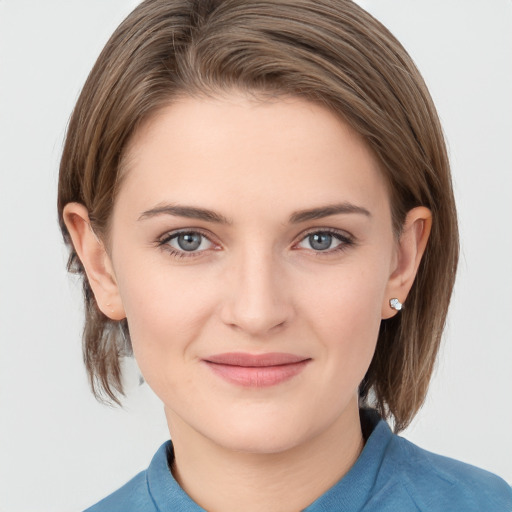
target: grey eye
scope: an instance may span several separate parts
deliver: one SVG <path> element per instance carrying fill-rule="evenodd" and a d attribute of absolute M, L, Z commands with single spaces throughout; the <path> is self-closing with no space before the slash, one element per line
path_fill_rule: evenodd
<path fill-rule="evenodd" d="M 215 244 L 205 235 L 197 231 L 182 231 L 180 232 L 170 234 L 164 239 L 159 242 L 159 246 L 167 247 L 167 249 L 174 257 L 179 258 L 186 256 L 200 256 L 203 252 L 211 249 L 215 247 Z"/>
<path fill-rule="evenodd" d="M 331 245 L 333 237 L 331 234 L 327 233 L 318 232 L 318 233 L 309 234 L 308 238 L 310 245 L 314 250 L 318 250 L 320 251 L 329 249 Z"/>
<path fill-rule="evenodd" d="M 175 238 L 180 249 L 187 251 L 193 251 L 198 249 L 201 245 L 202 239 L 202 235 L 198 233 L 179 233 Z"/>

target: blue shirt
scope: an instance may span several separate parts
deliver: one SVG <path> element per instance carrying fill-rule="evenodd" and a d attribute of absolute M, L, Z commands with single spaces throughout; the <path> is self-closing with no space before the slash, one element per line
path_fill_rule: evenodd
<path fill-rule="evenodd" d="M 512 512 L 512 488 L 504 481 L 491 473 L 457 461 L 431 453 L 392 433 L 386 422 L 379 418 L 375 411 L 362 411 L 369 433 L 364 449 L 354 465 L 341 480 L 306 508 L 303 512 L 506 512 Z M 168 441 L 159 448 L 147 470 L 141 472 L 121 488 L 85 512 L 204 512 L 184 491 L 175 480 L 169 468 L 174 458 L 172 443 Z"/>

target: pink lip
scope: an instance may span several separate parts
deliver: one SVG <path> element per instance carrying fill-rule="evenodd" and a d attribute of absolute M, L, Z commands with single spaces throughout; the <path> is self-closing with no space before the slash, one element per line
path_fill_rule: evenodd
<path fill-rule="evenodd" d="M 275 385 L 290 379 L 300 373 L 311 359 L 292 354 L 282 353 L 251 354 L 245 353 L 225 353 L 211 356 L 203 360 L 209 367 L 212 371 L 229 382 L 247 387 L 265 387 Z"/>

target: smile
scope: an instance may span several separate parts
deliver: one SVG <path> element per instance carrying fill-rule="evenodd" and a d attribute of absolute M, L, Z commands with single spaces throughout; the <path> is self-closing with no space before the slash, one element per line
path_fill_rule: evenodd
<path fill-rule="evenodd" d="M 244 353 L 225 353 L 208 357 L 204 362 L 213 372 L 227 381 L 234 384 L 246 387 L 267 387 L 279 384 L 292 378 L 300 373 L 311 360 L 310 358 L 306 358 L 292 354 L 282 353 L 270 353 L 257 355 Z"/>

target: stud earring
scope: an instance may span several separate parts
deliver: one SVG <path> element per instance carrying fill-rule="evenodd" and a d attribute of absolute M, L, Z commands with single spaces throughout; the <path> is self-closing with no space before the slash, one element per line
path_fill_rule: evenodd
<path fill-rule="evenodd" d="M 403 304 L 396 298 L 392 298 L 391 300 L 390 298 L 389 304 L 391 308 L 397 311 L 399 311 L 403 309 Z"/>

